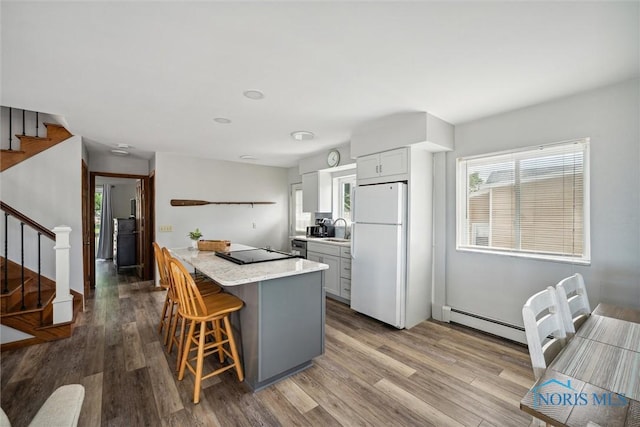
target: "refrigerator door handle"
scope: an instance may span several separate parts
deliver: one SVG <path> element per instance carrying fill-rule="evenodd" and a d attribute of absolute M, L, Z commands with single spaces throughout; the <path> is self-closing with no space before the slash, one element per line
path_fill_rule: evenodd
<path fill-rule="evenodd" d="M 355 240 L 356 232 L 355 234 L 356 227 L 356 223 L 352 223 L 351 228 L 351 244 L 350 253 L 351 259 L 355 259 Z"/>
<path fill-rule="evenodd" d="M 354 186 L 351 190 L 350 198 L 351 210 L 351 218 L 353 222 L 357 222 L 356 211 L 356 207 L 357 209 L 356 202 L 356 189 Z"/>

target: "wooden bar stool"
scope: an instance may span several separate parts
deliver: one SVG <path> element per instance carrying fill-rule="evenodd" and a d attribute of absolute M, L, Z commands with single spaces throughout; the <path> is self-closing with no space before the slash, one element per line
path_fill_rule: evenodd
<path fill-rule="evenodd" d="M 153 242 L 154 253 L 159 272 L 159 283 L 161 287 L 167 291 L 158 328 L 158 333 L 162 333 L 163 328 L 165 328 L 164 341 L 165 347 L 169 342 L 169 336 L 172 322 L 177 321 L 176 317 L 178 310 L 174 308 L 178 301 L 174 291 L 170 285 L 170 280 L 167 259 L 168 250 L 159 246 L 156 242 Z M 221 292 L 221 287 L 210 280 L 201 280 L 197 282 L 202 295 L 214 294 Z M 169 347 L 169 352 L 172 350 Z"/>
<path fill-rule="evenodd" d="M 183 380 L 186 367 L 195 375 L 194 396 L 194 403 L 198 403 L 200 399 L 201 385 L 202 380 L 219 374 L 229 369 L 235 368 L 239 381 L 243 381 L 244 377 L 242 366 L 237 350 L 229 318 L 230 314 L 241 309 L 244 302 L 231 294 L 221 293 L 204 297 L 200 293 L 193 279 L 184 266 L 176 258 L 171 258 L 169 262 L 172 279 L 179 301 L 179 313 L 189 324 L 189 329 L 187 333 L 179 371 L 178 380 Z M 205 356 L 217 353 L 221 367 L 203 375 L 203 364 Z M 227 358 L 231 358 L 231 364 L 222 365 Z M 195 357 L 189 357 L 192 351 L 196 352 Z"/>

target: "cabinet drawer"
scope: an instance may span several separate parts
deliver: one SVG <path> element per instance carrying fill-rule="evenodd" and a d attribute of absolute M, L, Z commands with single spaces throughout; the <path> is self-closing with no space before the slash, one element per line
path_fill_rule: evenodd
<path fill-rule="evenodd" d="M 351 285 L 351 280 L 343 278 L 340 281 L 340 296 L 346 299 L 350 299 Z"/>
<path fill-rule="evenodd" d="M 340 256 L 344 258 L 351 258 L 351 248 L 349 247 L 341 247 L 341 251 Z"/>
<path fill-rule="evenodd" d="M 340 277 L 343 278 L 350 279 L 351 277 L 351 260 L 346 258 L 341 258 L 340 261 Z"/>
<path fill-rule="evenodd" d="M 340 256 L 340 246 L 329 244 L 324 244 L 316 242 L 307 242 L 307 252 L 314 252 L 334 256 Z"/>

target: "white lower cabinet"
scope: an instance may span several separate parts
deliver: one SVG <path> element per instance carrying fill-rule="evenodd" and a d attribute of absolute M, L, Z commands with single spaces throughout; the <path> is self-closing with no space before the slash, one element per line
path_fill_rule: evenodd
<path fill-rule="evenodd" d="M 350 288 L 351 266 L 350 249 L 345 247 L 333 244 L 316 242 L 309 242 L 307 248 L 307 258 L 312 261 L 323 263 L 329 265 L 329 269 L 324 271 L 325 282 L 324 284 L 325 290 L 329 296 L 341 297 L 337 299 L 350 300 Z"/>
<path fill-rule="evenodd" d="M 324 286 L 326 292 L 335 295 L 340 295 L 340 259 L 339 257 L 318 253 L 308 251 L 307 255 L 307 259 L 317 262 L 326 264 L 329 266 L 329 270 L 324 270 Z"/>

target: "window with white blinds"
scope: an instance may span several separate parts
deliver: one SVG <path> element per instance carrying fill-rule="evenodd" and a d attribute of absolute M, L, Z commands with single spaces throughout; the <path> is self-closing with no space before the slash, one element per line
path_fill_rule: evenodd
<path fill-rule="evenodd" d="M 517 151 L 497 153 L 457 159 L 457 249 L 488 252 L 530 257 L 588 263 L 590 259 L 589 242 L 589 139 L 581 139 L 572 141 L 535 147 Z"/>

